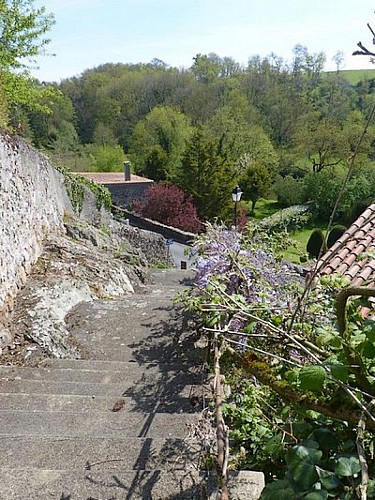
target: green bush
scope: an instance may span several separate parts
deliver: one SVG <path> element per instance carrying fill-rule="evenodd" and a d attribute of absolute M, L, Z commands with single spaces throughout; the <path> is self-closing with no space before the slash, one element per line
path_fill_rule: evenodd
<path fill-rule="evenodd" d="M 310 174 L 304 178 L 305 191 L 306 195 L 311 202 L 316 212 L 317 219 L 328 220 L 335 206 L 338 194 L 345 181 L 346 173 L 343 171 L 331 169 L 327 169 L 317 173 Z M 374 181 L 369 174 L 372 170 L 367 170 L 366 173 L 359 172 L 355 175 L 347 182 L 337 208 L 336 217 L 349 224 L 372 202 L 374 196 L 373 191 Z"/>
<path fill-rule="evenodd" d="M 328 235 L 327 240 L 327 248 L 331 248 L 335 242 L 339 239 L 346 230 L 347 229 L 345 226 L 341 225 L 335 225 L 337 226 L 333 226 Z"/>
<path fill-rule="evenodd" d="M 324 235 L 322 229 L 314 229 L 311 234 L 306 247 L 307 252 L 311 258 L 317 258 L 322 255 L 326 252 L 327 248 Z"/>
<path fill-rule="evenodd" d="M 289 175 L 285 177 L 279 176 L 276 181 L 274 187 L 274 191 L 277 196 L 277 199 L 280 206 L 284 207 L 288 207 L 302 203 L 306 200 L 305 194 L 304 183 L 303 179 L 297 179 Z"/>

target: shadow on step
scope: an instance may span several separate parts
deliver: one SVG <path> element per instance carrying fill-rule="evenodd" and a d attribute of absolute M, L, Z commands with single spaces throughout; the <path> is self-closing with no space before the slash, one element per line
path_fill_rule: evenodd
<path fill-rule="evenodd" d="M 151 498 L 157 500 L 207 500 L 212 492 L 207 491 L 208 488 L 205 477 L 197 471 L 184 472 L 174 471 L 165 472 L 158 470 L 153 471 L 136 471 L 130 483 L 126 474 L 117 474 L 113 475 L 108 479 L 97 478 L 93 475 L 87 475 L 85 479 L 92 484 L 95 488 L 99 488 L 104 490 L 111 494 L 113 499 L 135 499 L 150 500 Z M 94 500 L 95 496 L 90 499 Z"/>
<path fill-rule="evenodd" d="M 150 332 L 142 341 L 129 345 L 133 350 L 133 358 L 141 365 L 157 366 L 159 374 L 157 378 L 149 376 L 146 370 L 132 386 L 124 392 L 123 396 L 131 397 L 135 402 L 134 411 L 150 411 L 178 413 L 187 412 L 195 412 L 204 408 L 207 391 L 206 385 L 207 375 L 203 367 L 205 358 L 205 349 L 197 348 L 195 344 L 198 339 L 196 332 L 192 328 L 192 323 L 189 315 L 172 307 L 167 321 L 160 321 L 156 323 L 152 320 L 141 325 Z"/>

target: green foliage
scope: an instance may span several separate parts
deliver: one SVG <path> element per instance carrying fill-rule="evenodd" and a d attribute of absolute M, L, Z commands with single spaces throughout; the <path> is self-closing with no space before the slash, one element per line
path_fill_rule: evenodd
<path fill-rule="evenodd" d="M 281 207 L 288 207 L 301 204 L 306 201 L 305 189 L 303 179 L 299 178 L 295 178 L 289 175 L 283 177 L 280 176 L 277 178 L 273 188 L 275 193 L 277 197 L 278 202 Z"/>
<path fill-rule="evenodd" d="M 243 191 L 243 195 L 244 199 L 250 199 L 252 204 L 251 210 L 254 211 L 256 203 L 258 199 L 267 195 L 271 186 L 271 176 L 269 171 L 262 163 L 251 163 L 246 169 L 241 176 L 239 182 Z"/>
<path fill-rule="evenodd" d="M 216 218 L 225 220 L 232 211 L 232 205 L 231 194 L 233 187 L 233 166 L 229 161 L 224 159 L 218 155 L 215 141 L 214 141 L 205 128 L 199 128 L 193 135 L 190 141 L 182 161 L 182 170 L 178 180 L 178 184 L 184 191 L 193 196 L 199 215 L 202 220 L 212 220 Z"/>
<path fill-rule="evenodd" d="M 167 154 L 160 145 L 156 145 L 149 148 L 148 149 L 144 162 L 144 167 L 141 172 L 147 177 L 157 182 L 165 180 L 168 178 L 168 156 Z"/>
<path fill-rule="evenodd" d="M 302 177 L 313 169 L 320 175 L 333 164 L 339 165 L 338 173 L 333 180 L 316 178 L 304 180 L 305 196 L 310 197 L 322 221 L 330 213 L 340 184 L 346 174 L 348 162 L 354 151 L 373 101 L 373 85 L 369 79 L 353 88 L 340 73 L 322 73 L 323 54 L 311 54 L 304 46 L 296 46 L 291 66 L 275 55 L 264 58 L 255 55 L 244 67 L 229 57 L 222 58 L 215 54 L 198 54 L 189 70 L 171 67 L 161 62 L 145 64 L 106 64 L 86 71 L 80 76 L 65 80 L 58 86 L 66 98 L 57 105 L 52 104 L 53 97 L 46 94 L 42 100 L 34 99 L 25 89 L 17 96 L 23 103 L 12 107 L 14 128 L 31 138 L 38 147 L 44 148 L 64 161 L 67 166 L 78 164 L 84 168 L 85 158 L 81 153 L 83 144 L 92 144 L 113 148 L 120 145 L 132 161 L 137 172 L 157 180 L 170 180 L 188 192 L 192 183 L 183 161 L 191 147 L 191 135 L 202 128 L 212 148 L 212 163 L 207 162 L 201 170 L 211 172 L 202 176 L 205 188 L 213 182 L 213 203 L 205 208 L 202 201 L 200 211 L 207 218 L 229 218 L 232 206 L 225 202 L 227 184 L 223 176 L 231 177 L 233 186 L 250 165 L 259 163 L 267 168 L 273 183 L 279 172 L 285 179 L 275 185 L 281 205 L 288 205 L 302 202 L 301 182 L 285 176 Z M 344 220 L 349 224 L 365 204 L 371 203 L 375 187 L 370 177 L 370 161 L 373 155 L 374 126 L 369 126 L 356 158 L 356 172 L 339 207 L 338 220 Z M 52 116 L 45 120 L 26 111 L 31 103 L 53 109 Z M 45 86 L 33 81 L 34 90 L 45 91 Z M 14 93 L 17 88 L 16 82 L 10 83 Z M 191 186 L 191 194 L 197 191 L 196 186 Z M 219 211 L 213 213 L 215 202 Z M 79 158 L 71 158 L 78 151 Z M 225 182 L 222 191 L 219 184 Z"/>
<path fill-rule="evenodd" d="M 47 14 L 45 7 L 35 8 L 32 0 L 3 0 L 0 4 L 0 92 L 4 98 L 2 105 L 2 123 L 7 125 L 10 119 L 17 120 L 15 112 L 20 105 L 29 110 L 36 110 L 44 112 L 51 112 L 51 103 L 58 98 L 60 94 L 55 86 L 42 86 L 36 79 L 31 78 L 27 70 L 29 64 L 35 64 L 35 58 L 44 53 L 45 48 L 49 41 L 45 36 L 53 24 L 54 19 L 52 14 Z M 14 123 L 17 128 L 19 123 Z"/>
<path fill-rule="evenodd" d="M 212 137 L 217 142 L 217 151 L 221 157 L 229 159 L 236 164 L 237 176 L 240 176 L 249 165 L 254 162 L 260 162 L 271 171 L 276 171 L 278 166 L 278 155 L 268 136 L 260 126 L 250 122 L 249 116 L 246 115 L 254 112 L 246 101 L 242 99 L 237 95 L 233 95 L 226 105 L 218 109 L 209 121 L 207 126 Z"/>
<path fill-rule="evenodd" d="M 291 500 L 306 499 L 318 499 L 339 498 L 345 500 L 351 500 L 355 498 L 360 498 L 361 466 L 352 440 L 340 445 L 335 434 L 327 428 L 316 428 L 302 443 L 291 448 L 286 455 L 287 472 L 284 479 L 266 485 L 260 498 L 264 500 L 277 499 L 277 493 L 281 494 L 287 490 Z M 374 498 L 370 490 L 368 498 Z"/>
<path fill-rule="evenodd" d="M 99 211 L 103 206 L 106 210 L 110 210 L 112 206 L 112 199 L 109 190 L 103 186 L 95 183 L 81 176 L 73 174 L 60 165 L 55 165 L 55 168 L 64 176 L 64 181 L 74 212 L 79 215 L 82 211 L 86 189 L 91 190 L 95 196 L 97 207 Z"/>
<path fill-rule="evenodd" d="M 109 146 L 101 145 L 91 144 L 86 146 L 86 151 L 90 159 L 90 165 L 91 171 L 96 172 L 118 172 L 123 171 L 125 158 L 126 160 L 125 154 L 121 146 Z"/>
<path fill-rule="evenodd" d="M 346 174 L 343 170 L 327 169 L 317 173 L 308 175 L 304 180 L 306 195 L 313 205 L 318 218 L 328 221 L 331 214 L 335 206 L 338 194 L 343 187 L 343 194 L 337 208 L 336 217 L 350 223 L 359 215 L 359 212 L 373 200 L 373 189 L 374 169 L 370 168 L 367 170 L 362 167 L 355 171 L 354 175 L 345 183 Z"/>
<path fill-rule="evenodd" d="M 146 162 L 150 168 L 150 160 L 154 169 L 158 166 L 162 168 L 162 172 L 157 172 L 157 177 L 161 180 L 165 180 L 174 181 L 180 171 L 182 158 L 191 135 L 192 131 L 188 118 L 178 110 L 168 106 L 157 106 L 142 120 L 138 122 L 131 137 L 130 152 L 134 156 L 136 168 L 140 171 L 142 171 Z M 160 152 L 164 153 L 166 161 L 165 165 L 160 165 Z M 159 151 L 159 157 L 155 158 L 155 151 Z"/>
<path fill-rule="evenodd" d="M 317 258 L 325 253 L 327 249 L 324 235 L 322 230 L 316 227 L 312 232 L 308 241 L 306 247 L 307 252 L 310 258 Z"/>
<path fill-rule="evenodd" d="M 292 233 L 306 226 L 312 217 L 311 206 L 307 205 L 297 205 L 278 211 L 269 217 L 262 219 L 259 223 L 259 228 L 268 233 L 283 233 L 287 232 Z"/>
<path fill-rule="evenodd" d="M 333 226 L 328 235 L 327 240 L 327 248 L 331 248 L 336 241 L 343 235 L 347 228 L 345 226 L 341 225 L 336 225 L 334 226 Z"/>
<path fill-rule="evenodd" d="M 0 48 L 0 68 L 6 71 L 13 69 L 25 68 L 27 65 L 24 60 L 34 63 L 34 58 L 43 52 L 45 47 L 50 41 L 44 37 L 54 23 L 54 18 L 52 14 L 47 14 L 45 7 L 37 8 L 33 6 L 33 0 L 3 0 L 0 4 L 0 19 L 1 17 L 0 30 L 1 41 Z"/>
<path fill-rule="evenodd" d="M 356 443 L 356 428 L 365 406 L 367 414 L 362 453 L 369 467 L 368 499 L 374 494 L 375 467 L 371 458 L 374 441 L 375 416 L 370 406 L 375 393 L 373 373 L 375 369 L 375 337 L 374 320 L 362 318 L 361 307 L 368 302 L 360 298 L 351 299 L 344 314 L 347 323 L 343 333 L 341 325 L 343 312 L 336 313 L 336 299 L 339 291 L 347 287 L 347 281 L 339 276 L 326 276 L 316 283 L 309 293 L 301 296 L 298 286 L 288 272 L 287 264 L 274 259 L 270 250 L 279 244 L 256 227 L 247 235 L 242 236 L 232 231 L 226 231 L 221 227 L 208 227 L 207 232 L 197 240 L 196 249 L 198 253 L 196 285 L 188 296 L 184 297 L 187 309 L 195 312 L 207 336 L 214 330 L 216 347 L 222 350 L 221 369 L 232 389 L 224 406 L 225 419 L 231 430 L 233 467 L 248 467 L 265 472 L 268 483 L 261 498 L 312 498 L 341 498 L 349 500 L 358 496 L 362 478 Z"/>

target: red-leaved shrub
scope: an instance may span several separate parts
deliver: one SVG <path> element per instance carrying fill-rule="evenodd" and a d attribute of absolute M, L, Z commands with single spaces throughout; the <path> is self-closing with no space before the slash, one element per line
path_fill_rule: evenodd
<path fill-rule="evenodd" d="M 141 215 L 145 217 L 182 230 L 197 233 L 203 230 L 203 223 L 198 219 L 197 211 L 191 196 L 187 196 L 184 192 L 175 185 L 163 182 L 146 189 L 144 201 L 134 202 L 133 209 Z"/>

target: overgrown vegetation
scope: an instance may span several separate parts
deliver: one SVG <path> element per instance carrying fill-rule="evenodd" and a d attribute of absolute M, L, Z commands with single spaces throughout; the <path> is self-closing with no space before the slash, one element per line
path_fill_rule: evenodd
<path fill-rule="evenodd" d="M 96 201 L 96 205 L 99 211 L 102 207 L 110 211 L 112 206 L 112 199 L 109 190 L 105 187 L 99 184 L 97 184 L 79 175 L 77 175 L 67 170 L 63 167 L 59 165 L 55 165 L 55 168 L 63 175 L 66 188 L 74 211 L 79 215 L 82 210 L 86 192 L 88 189 L 94 194 Z"/>
<path fill-rule="evenodd" d="M 188 310 L 194 311 L 207 336 L 215 335 L 220 351 L 220 361 L 232 390 L 224 409 L 224 419 L 229 426 L 232 457 L 229 467 L 246 467 L 266 473 L 267 485 L 262 495 L 262 499 L 317 499 L 338 498 L 347 500 L 361 498 L 361 491 L 367 490 L 367 498 L 375 498 L 375 471 L 372 458 L 374 441 L 375 415 L 373 410 L 375 361 L 375 322 L 361 315 L 361 308 L 375 292 L 371 289 L 351 289 L 345 279 L 335 276 L 318 279 L 305 288 L 305 282 L 292 267 L 276 258 L 288 244 L 284 235 L 270 236 L 251 226 L 243 236 L 222 226 L 214 226 L 198 239 L 196 247 L 198 254 L 196 286 L 191 293 L 181 298 Z"/>

